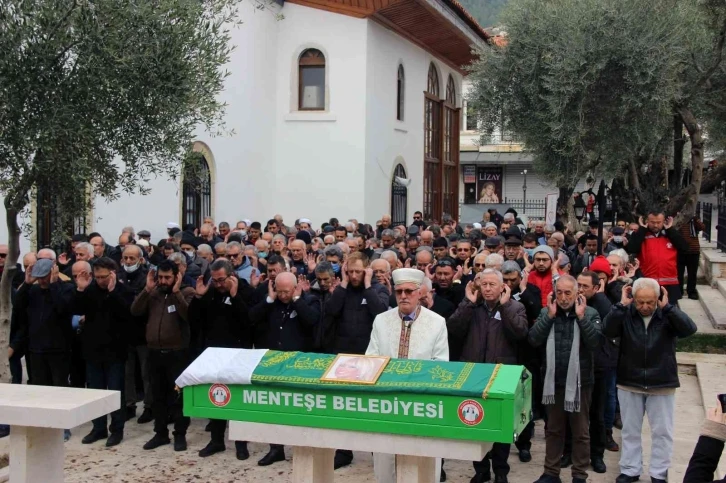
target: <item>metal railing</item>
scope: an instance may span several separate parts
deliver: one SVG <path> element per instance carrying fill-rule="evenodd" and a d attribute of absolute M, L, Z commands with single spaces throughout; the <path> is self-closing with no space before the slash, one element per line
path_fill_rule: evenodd
<path fill-rule="evenodd" d="M 716 228 L 717 232 L 717 248 L 722 251 L 726 251 L 726 205 L 722 205 L 718 207 L 717 224 Z M 710 240 L 710 226 L 709 228 L 709 242 Z"/>
<path fill-rule="evenodd" d="M 706 241 L 711 242 L 712 224 L 713 211 L 713 207 L 712 203 L 707 203 L 705 202 L 701 204 L 702 212 L 702 220 L 706 228 L 703 231 L 703 236 Z M 721 215 L 719 210 L 718 221 L 718 225 L 721 225 Z M 697 215 L 698 213 L 698 206 L 697 208 Z M 719 239 L 721 236 L 719 232 Z"/>
<path fill-rule="evenodd" d="M 485 134 L 480 135 L 479 144 L 481 145 L 489 145 L 512 144 L 523 144 L 523 141 L 521 137 L 511 133 L 496 133 L 491 135 Z"/>
<path fill-rule="evenodd" d="M 522 199 L 505 198 L 503 202 L 513 208 L 520 214 L 526 214 L 531 219 L 544 219 L 546 210 L 546 200 L 526 200 L 526 204 Z"/>

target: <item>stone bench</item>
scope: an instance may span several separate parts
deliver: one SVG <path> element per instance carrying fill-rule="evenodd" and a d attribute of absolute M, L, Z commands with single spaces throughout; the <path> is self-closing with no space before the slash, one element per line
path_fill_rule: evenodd
<path fill-rule="evenodd" d="M 357 451 L 396 454 L 397 483 L 433 483 L 439 481 L 439 475 L 437 471 L 436 458 L 480 461 L 492 447 L 492 443 L 376 433 L 235 421 L 229 421 L 229 439 L 293 446 L 293 483 L 332 483 L 334 479 L 334 454 L 337 447 Z M 372 474 L 369 481 L 376 481 Z"/>
<path fill-rule="evenodd" d="M 64 445 L 63 437 L 64 429 L 73 428 L 110 413 L 120 408 L 121 402 L 120 392 L 114 391 L 26 385 L 0 384 L 0 423 L 10 425 L 10 478 L 13 483 L 51 483 L 62 482 L 64 478 Z"/>

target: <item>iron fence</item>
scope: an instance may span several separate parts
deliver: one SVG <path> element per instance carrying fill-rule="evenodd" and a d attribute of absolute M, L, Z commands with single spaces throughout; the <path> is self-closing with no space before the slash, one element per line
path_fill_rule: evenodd
<path fill-rule="evenodd" d="M 707 203 L 705 202 L 701 204 L 702 212 L 702 220 L 706 228 L 703 231 L 703 237 L 709 242 L 711 242 L 712 223 L 713 211 L 713 207 L 712 203 Z M 719 210 L 719 215 L 718 224 L 721 225 L 721 215 Z M 698 212 L 698 206 L 697 208 L 697 214 Z M 721 236 L 719 233 L 719 238 Z"/>
<path fill-rule="evenodd" d="M 717 230 L 717 248 L 722 251 L 726 251 L 726 205 L 722 205 L 718 207 L 718 214 L 716 230 Z M 710 227 L 709 229 L 709 240 L 710 238 Z"/>
<path fill-rule="evenodd" d="M 544 219 L 546 211 L 546 200 L 526 200 L 526 202 L 522 199 L 505 198 L 504 203 L 508 205 L 520 214 L 526 214 L 531 219 Z"/>

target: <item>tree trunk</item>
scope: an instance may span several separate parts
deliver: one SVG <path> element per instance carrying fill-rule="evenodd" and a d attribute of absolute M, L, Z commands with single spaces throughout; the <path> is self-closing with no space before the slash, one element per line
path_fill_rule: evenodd
<path fill-rule="evenodd" d="M 676 194 L 682 188 L 683 166 L 683 161 L 685 142 L 685 138 L 683 132 L 683 123 L 679 114 L 674 114 L 673 121 L 673 129 L 674 169 L 673 181 L 670 186 L 670 191 L 671 195 Z"/>
<path fill-rule="evenodd" d="M 6 221 L 8 232 L 8 256 L 5 262 L 5 267 L 0 284 L 0 382 L 10 382 L 9 362 L 5 352 L 9 344 L 10 328 L 10 319 L 12 308 L 11 296 L 12 282 L 16 272 L 20 251 L 19 247 L 20 231 L 17 218 L 18 211 L 11 206 L 7 199 L 5 200 L 6 216 Z"/>
<path fill-rule="evenodd" d="M 676 109 L 679 114 L 689 135 L 691 143 L 691 155 L 692 177 L 689 185 L 685 191 L 685 198 L 681 206 L 677 206 L 674 199 L 669 204 L 670 214 L 678 213 L 676 224 L 689 219 L 695 214 L 696 206 L 699 197 L 703 175 L 703 144 L 702 130 L 690 108 L 681 106 Z"/>

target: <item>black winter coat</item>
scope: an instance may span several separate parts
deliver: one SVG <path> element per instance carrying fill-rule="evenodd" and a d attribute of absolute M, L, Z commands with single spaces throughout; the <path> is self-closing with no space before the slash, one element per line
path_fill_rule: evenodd
<path fill-rule="evenodd" d="M 149 268 L 147 264 L 142 264 L 135 272 L 131 273 L 126 272 L 123 268 L 117 271 L 117 282 L 126 286 L 133 295 L 134 298 L 144 290 L 146 283 L 146 279 Z M 146 345 L 145 327 L 146 321 L 146 316 L 131 316 L 131 324 L 127 341 L 132 346 L 142 346 Z"/>
<path fill-rule="evenodd" d="M 15 302 L 18 311 L 22 312 L 20 317 L 17 338 L 21 347 L 26 346 L 30 352 L 45 353 L 70 352 L 73 334 L 71 304 L 75 287 L 70 283 L 56 282 L 50 284 L 49 288 L 43 290 L 38 283 L 31 285 L 24 284 L 17 290 Z"/>
<path fill-rule="evenodd" d="M 536 347 L 544 346 L 546 351 L 546 344 L 550 331 L 554 326 L 555 334 L 555 385 L 560 388 L 565 386 L 574 332 L 574 323 L 579 324 L 580 332 L 580 345 L 579 350 L 580 362 L 581 386 L 594 384 L 593 355 L 600 341 L 601 326 L 600 318 L 596 310 L 587 306 L 583 320 L 578 320 L 573 310 L 569 313 L 565 313 L 559 306 L 554 319 L 550 319 L 547 307 L 543 308 L 537 321 L 529 332 L 528 339 L 531 345 Z M 546 359 L 542 366 L 542 371 L 546 371 Z"/>
<path fill-rule="evenodd" d="M 312 286 L 308 295 L 311 299 L 317 303 L 320 311 L 320 320 L 315 332 L 313 343 L 313 350 L 324 353 L 334 353 L 334 339 L 332 335 L 333 318 L 327 313 L 326 309 L 327 301 L 331 298 L 332 294 L 328 291 L 321 289 L 317 281 L 315 281 Z"/>
<path fill-rule="evenodd" d="M 85 319 L 80 334 L 83 358 L 87 361 L 96 363 L 105 362 L 124 362 L 127 357 L 129 340 L 134 330 L 130 309 L 135 295 L 125 285 L 118 283 L 112 292 L 100 288 L 94 280 L 83 292 L 75 291 L 72 304 L 72 313 L 78 315 L 84 315 Z"/>
<path fill-rule="evenodd" d="M 326 303 L 326 315 L 332 317 L 333 343 L 333 353 L 365 354 L 370 341 L 370 337 L 375 317 L 388 309 L 389 294 L 385 286 L 374 281 L 370 288 L 348 286 L 345 290 L 340 285 L 335 289 L 332 295 Z"/>
<path fill-rule="evenodd" d="M 612 339 L 607 337 L 602 333 L 600 343 L 595 351 L 595 370 L 598 371 L 615 368 L 617 364 L 619 349 Z M 596 293 L 591 299 L 587 301 L 588 306 L 596 309 L 602 321 L 609 313 L 612 305 L 605 294 L 601 293 Z"/>
<path fill-rule="evenodd" d="M 713 480 L 714 474 L 717 469 L 720 458 L 724 450 L 724 441 L 719 440 L 705 435 L 701 435 L 698 441 L 691 458 L 682 483 L 702 483 L 707 482 L 722 483 L 726 483 L 726 479 Z"/>
<path fill-rule="evenodd" d="M 314 334 L 319 318 L 319 309 L 316 302 L 304 294 L 297 301 L 285 304 L 276 299 L 271 303 L 263 300 L 250 310 L 249 315 L 253 324 L 266 326 L 267 346 L 257 347 L 283 351 L 310 351 L 312 347 Z"/>
<path fill-rule="evenodd" d="M 252 348 L 252 329 L 248 315 L 249 309 L 242 296 L 242 292 L 238 290 L 236 296 L 232 297 L 229 293 L 223 293 L 210 286 L 205 295 L 201 297 L 194 296 L 189 306 L 189 318 L 192 340 L 202 349 L 210 347 L 239 348 Z"/>
<path fill-rule="evenodd" d="M 643 319 L 632 303 L 626 307 L 619 303 L 614 305 L 604 321 L 604 334 L 608 337 L 620 337 L 620 354 L 617 367 L 617 384 L 645 389 L 654 388 L 674 388 L 680 386 L 678 376 L 676 357 L 676 343 L 678 339 L 687 337 L 698 331 L 695 323 L 677 307 L 669 304 L 663 309 L 658 308 L 654 313 L 647 329 Z"/>

